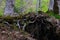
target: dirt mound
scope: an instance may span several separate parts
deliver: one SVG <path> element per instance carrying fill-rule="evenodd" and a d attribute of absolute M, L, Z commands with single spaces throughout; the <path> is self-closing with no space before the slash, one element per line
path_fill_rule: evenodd
<path fill-rule="evenodd" d="M 11 37 L 12 39 L 11 40 L 27 40 L 26 38 L 28 38 L 29 40 L 34 40 L 37 39 L 37 40 L 55 40 L 56 39 L 56 40 L 60 40 L 59 38 L 60 38 L 60 20 L 59 19 L 55 19 L 54 17 L 51 17 L 43 12 L 39 11 L 39 13 L 37 14 L 33 12 L 30 12 L 27 14 L 22 16 L 19 16 L 19 17 L 6 17 L 6 18 L 0 18 L 0 29 L 1 31 L 0 31 L 0 37 L 2 37 L 3 36 L 3 39 L 5 37 L 5 33 L 3 33 L 4 34 L 4 36 L 2 35 L 2 33 L 1 33 L 3 31 L 4 32 L 4 31 L 7 32 L 6 36 L 8 36 L 6 37 L 7 38 L 7 37 L 10 38 Z M 26 32 L 30 34 L 30 37 L 29 36 L 28 37 L 24 36 L 24 35 L 20 34 L 21 33 L 20 30 L 23 30 L 24 32 Z M 15 35 L 13 35 L 14 34 L 18 31 L 19 33 Z M 21 35 L 23 36 L 22 39 L 20 39 Z M 13 31 L 13 30 L 17 30 L 17 31 Z M 35 39 L 32 38 L 35 38 Z M 12 33 L 10 34 L 10 33 Z M 9 36 L 9 35 L 11 35 Z M 13 36 L 12 35 L 13 35 Z M 16 35 L 17 35 L 17 36 Z M 7 40 L 7 39 L 6 40 Z"/>
<path fill-rule="evenodd" d="M 29 14 L 28 19 L 30 21 L 28 25 L 26 25 L 25 30 L 27 32 L 31 34 L 33 38 L 36 38 L 38 40 L 60 40 L 59 37 L 60 39 L 60 34 L 57 35 L 57 32 L 60 33 L 60 32 L 57 31 L 57 27 L 58 29 L 59 27 L 60 26 L 56 24 L 60 24 L 56 21 L 59 21 L 53 17 L 50 17 L 46 14 L 42 13 L 37 15 Z"/>

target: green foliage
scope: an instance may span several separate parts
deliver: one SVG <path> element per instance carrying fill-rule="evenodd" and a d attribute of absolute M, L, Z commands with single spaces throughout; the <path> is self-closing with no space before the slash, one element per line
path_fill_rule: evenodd
<path fill-rule="evenodd" d="M 49 4 L 49 0 L 42 0 L 41 9 L 41 10 L 45 12 L 48 11 Z"/>
<path fill-rule="evenodd" d="M 0 11 L 0 16 L 2 16 L 3 15 L 3 11 L 1 9 Z"/>
<path fill-rule="evenodd" d="M 22 0 L 15 0 L 15 6 L 19 8 L 20 6 L 20 1 Z"/>
<path fill-rule="evenodd" d="M 19 13 L 20 3 L 21 0 L 15 0 L 14 12 Z"/>
<path fill-rule="evenodd" d="M 15 0 L 14 12 L 19 13 L 20 13 L 20 6 L 21 7 L 26 5 L 26 2 L 23 2 L 26 0 L 20 1 L 22 0 Z M 41 8 L 37 9 L 43 11 L 44 12 L 48 11 L 49 1 L 50 0 L 42 0 L 41 4 Z M 36 6 L 37 0 L 33 0 L 32 7 L 31 7 L 28 5 L 29 8 L 27 9 L 26 10 L 24 14 L 28 13 L 29 12 L 33 12 L 31 11 L 36 12 Z M 6 4 L 6 0 L 5 0 L 1 2 L 0 7 L 0 16 L 2 16 L 4 12 L 4 9 Z M 56 18 L 60 19 L 60 15 L 56 14 L 55 15 L 52 11 L 48 13 L 50 16 L 54 16 Z M 9 16 L 8 18 L 10 18 Z M 23 4 L 23 5 L 22 6 L 22 4 Z M 21 15 L 22 14 L 20 14 L 20 15 Z"/>
<path fill-rule="evenodd" d="M 2 16 L 4 12 L 5 4 L 5 0 L 3 1 L 1 1 L 0 6 L 0 16 Z"/>
<path fill-rule="evenodd" d="M 47 13 L 51 16 L 53 16 L 57 19 L 60 19 L 60 15 L 57 14 L 51 11 Z"/>
<path fill-rule="evenodd" d="M 24 2 L 26 0 L 23 0 L 23 3 L 21 0 L 15 0 L 15 4 L 14 11 L 18 13 L 19 13 L 19 10 L 21 6 L 24 6 L 26 5 L 26 2 Z M 48 3 L 48 0 L 42 0 L 42 5 L 41 3 L 42 7 L 41 5 L 41 10 L 45 12 L 48 10 L 48 5 L 47 7 Z M 26 13 L 32 11 L 36 11 L 36 4 L 37 0 L 33 0 L 33 1 L 32 5 L 33 3 L 32 8 L 30 6 L 26 11 Z M 6 0 L 3 0 L 0 5 L 0 16 L 3 15 L 6 2 Z M 23 4 L 24 5 L 22 5 L 22 4 Z"/>
<path fill-rule="evenodd" d="M 14 6 L 14 12 L 19 13 L 19 8 L 18 8 Z"/>

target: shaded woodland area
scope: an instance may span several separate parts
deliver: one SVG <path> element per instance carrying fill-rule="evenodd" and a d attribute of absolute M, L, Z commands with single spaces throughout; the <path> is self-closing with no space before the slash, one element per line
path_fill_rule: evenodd
<path fill-rule="evenodd" d="M 48 0 L 50 1 L 46 0 L 0 0 L 0 40 L 60 40 L 60 0 Z"/>

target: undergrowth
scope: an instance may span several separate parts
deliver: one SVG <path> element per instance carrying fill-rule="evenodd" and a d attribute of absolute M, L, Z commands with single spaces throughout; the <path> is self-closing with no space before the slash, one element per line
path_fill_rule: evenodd
<path fill-rule="evenodd" d="M 55 13 L 51 11 L 46 13 L 50 16 L 54 16 L 56 19 L 60 19 L 60 15 Z"/>

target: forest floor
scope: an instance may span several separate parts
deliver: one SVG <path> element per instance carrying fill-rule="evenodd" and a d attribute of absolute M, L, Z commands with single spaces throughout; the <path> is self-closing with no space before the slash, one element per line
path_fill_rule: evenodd
<path fill-rule="evenodd" d="M 25 31 L 24 33 L 20 31 L 13 31 L 15 30 L 9 31 L 4 28 L 5 29 L 0 29 L 0 40 L 36 40 L 34 38 L 30 37 L 30 34 L 25 34 Z"/>
<path fill-rule="evenodd" d="M 39 14 L 37 14 L 33 12 L 30 12 L 29 14 L 26 14 L 26 15 L 21 15 L 17 17 L 10 17 L 10 16 L 7 16 L 7 17 L 0 17 L 0 40 L 36 40 L 37 39 L 37 40 L 40 40 L 41 39 L 41 40 L 47 40 L 48 39 L 49 40 L 49 38 L 48 37 L 50 37 L 51 39 L 54 40 L 55 38 L 60 40 L 59 38 L 60 38 L 60 20 L 55 18 L 55 17 L 49 16 L 48 14 L 45 14 L 44 12 L 40 12 Z M 21 28 L 19 28 L 19 26 L 22 27 L 22 29 Z M 23 32 L 22 30 L 24 30 Z M 24 28 L 25 25 L 25 28 Z M 51 34 L 51 37 L 50 37 Z M 57 38 L 58 35 L 58 38 Z M 36 38 L 36 39 L 33 38 Z M 41 37 L 41 36 L 43 36 Z M 54 37 L 56 37 L 54 38 Z M 24 28 L 24 29 L 23 28 Z M 46 33 L 47 32 L 47 33 Z M 53 34 L 53 35 L 52 34 Z M 52 37 L 52 38 L 51 37 Z"/>

